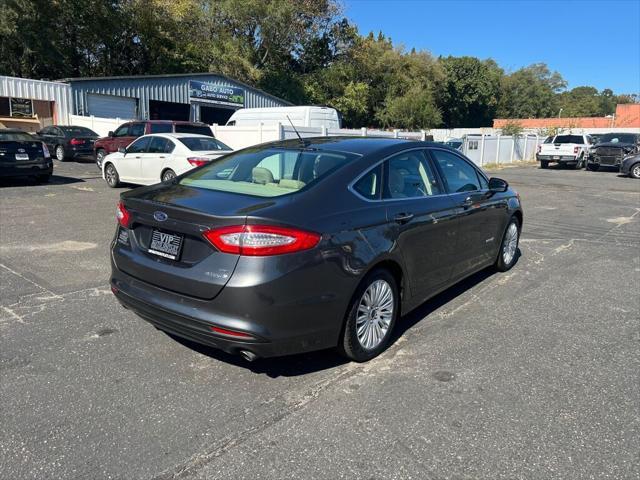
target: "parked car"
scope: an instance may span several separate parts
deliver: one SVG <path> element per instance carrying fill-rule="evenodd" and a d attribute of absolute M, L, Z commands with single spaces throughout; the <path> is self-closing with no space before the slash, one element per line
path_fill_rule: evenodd
<path fill-rule="evenodd" d="M 48 126 L 37 132 L 38 137 L 46 144 L 50 152 L 52 152 L 57 160 L 62 161 L 83 157 L 89 157 L 93 156 L 94 142 L 99 137 L 97 133 L 87 128 L 78 126 Z"/>
<path fill-rule="evenodd" d="M 256 126 L 261 124 L 266 125 L 276 125 L 279 123 L 283 125 L 288 126 L 292 124 L 297 127 L 323 127 L 335 129 L 339 129 L 341 125 L 340 114 L 334 109 L 329 107 L 317 106 L 292 106 L 290 107 L 246 108 L 236 110 L 232 115 L 227 122 L 226 126 Z"/>
<path fill-rule="evenodd" d="M 252 359 L 334 347 L 354 361 L 367 361 L 387 348 L 396 320 L 442 290 L 477 271 L 492 266 L 503 272 L 515 265 L 523 214 L 518 195 L 502 179 L 488 177 L 460 152 L 438 144 L 386 138 L 326 137 L 268 143 L 238 151 L 168 182 L 123 193 L 117 208 L 118 225 L 111 247 L 112 272 L 111 289 L 120 302 L 163 331 Z"/>
<path fill-rule="evenodd" d="M 0 178 L 12 177 L 29 176 L 35 177 L 37 181 L 45 183 L 49 181 L 53 171 L 53 163 L 48 149 L 45 143 L 29 134 L 18 129 L 0 129 Z"/>
<path fill-rule="evenodd" d="M 589 154 L 589 148 L 592 143 L 592 141 L 588 135 L 578 134 L 564 134 L 562 135 L 556 135 L 550 143 L 546 142 L 538 146 L 536 157 L 539 162 L 541 168 L 547 168 L 550 162 L 555 162 L 562 165 L 570 165 L 577 169 L 581 168 L 586 165 L 586 161 Z"/>
<path fill-rule="evenodd" d="M 618 133 L 614 132 L 605 134 L 601 136 L 598 143 L 591 149 L 587 164 L 588 169 L 594 171 L 598 170 L 601 166 L 620 167 L 623 159 L 629 155 L 636 153 L 640 151 L 640 135 L 632 133 Z"/>
<path fill-rule="evenodd" d="M 636 153 L 626 157 L 621 163 L 620 168 L 620 173 L 631 177 L 636 179 L 640 179 L 640 153 Z"/>
<path fill-rule="evenodd" d="M 462 150 L 464 143 L 464 139 L 460 138 L 451 138 L 442 143 L 447 146 L 448 146 L 457 150 Z"/>
<path fill-rule="evenodd" d="M 168 181 L 183 173 L 196 167 L 201 166 L 215 159 L 232 152 L 232 149 L 218 140 L 209 136 L 184 133 L 170 133 L 166 134 L 155 134 L 145 135 L 137 139 L 126 148 L 121 148 L 118 152 L 107 155 L 103 162 L 103 177 L 111 188 L 115 188 L 122 182 L 145 185 L 149 185 L 163 181 Z"/>
<path fill-rule="evenodd" d="M 137 138 L 145 134 L 162 133 L 189 133 L 209 136 L 213 136 L 212 132 L 209 126 L 203 123 L 180 121 L 150 120 L 146 121 L 139 121 L 126 123 L 117 128 L 114 132 L 109 132 L 108 136 L 96 140 L 94 147 L 94 156 L 98 168 L 102 169 L 102 163 L 105 156 L 110 153 L 116 152 L 121 148 L 126 147 Z"/>

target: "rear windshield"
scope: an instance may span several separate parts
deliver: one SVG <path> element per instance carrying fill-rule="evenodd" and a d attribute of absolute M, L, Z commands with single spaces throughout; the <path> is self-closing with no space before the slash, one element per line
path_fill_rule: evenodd
<path fill-rule="evenodd" d="M 613 143 L 627 143 L 632 144 L 636 143 L 638 137 L 634 134 L 616 133 L 611 133 L 609 134 L 604 134 L 599 138 L 598 143 L 606 143 L 604 142 Z"/>
<path fill-rule="evenodd" d="M 0 132 L 0 141 L 17 141 L 24 142 L 24 141 L 28 142 L 37 141 L 32 136 L 26 133 L 20 132 Z"/>
<path fill-rule="evenodd" d="M 72 136 L 93 136 L 98 137 L 97 133 L 87 128 L 83 127 L 60 127 L 67 135 Z"/>
<path fill-rule="evenodd" d="M 337 152 L 326 152 L 257 147 L 226 156 L 188 174 L 180 180 L 180 184 L 201 188 L 264 197 L 273 197 L 292 193 L 313 184 L 358 156 L 356 154 Z"/>
<path fill-rule="evenodd" d="M 227 150 L 233 150 L 225 144 L 213 138 L 193 137 L 183 137 L 177 139 L 192 151 L 204 151 Z"/>
<path fill-rule="evenodd" d="M 175 133 L 187 133 L 204 135 L 209 136 L 213 136 L 211 130 L 208 126 L 202 125 L 203 126 L 198 125 L 182 124 L 175 124 Z"/>
<path fill-rule="evenodd" d="M 583 144 L 584 140 L 582 136 L 576 135 L 559 135 L 561 136 L 556 136 L 553 142 L 555 144 Z"/>

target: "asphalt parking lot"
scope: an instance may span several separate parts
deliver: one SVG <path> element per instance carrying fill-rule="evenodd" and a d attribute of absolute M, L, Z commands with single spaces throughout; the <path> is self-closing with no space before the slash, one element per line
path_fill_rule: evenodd
<path fill-rule="evenodd" d="M 27 180 L 0 184 L 0 478 L 114 478 L 118 479 L 297 478 L 488 478 L 628 479 L 640 477 L 640 182 L 610 173 L 558 169 L 508 168 L 494 174 L 506 179 L 521 195 L 526 212 L 520 256 L 517 266 L 507 273 L 482 272 L 431 300 L 402 320 L 396 341 L 385 354 L 366 364 L 345 363 L 330 351 L 248 363 L 234 357 L 171 338 L 119 306 L 109 290 L 108 246 L 115 228 L 114 209 L 120 190 L 109 190 L 92 163 L 56 163 L 52 183 L 39 186 Z"/>

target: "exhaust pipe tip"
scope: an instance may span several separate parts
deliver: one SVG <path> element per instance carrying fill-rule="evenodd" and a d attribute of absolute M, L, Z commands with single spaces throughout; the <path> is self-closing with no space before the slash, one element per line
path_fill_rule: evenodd
<path fill-rule="evenodd" d="M 241 350 L 243 351 L 240 351 L 240 356 L 244 359 L 249 362 L 251 362 L 255 361 L 258 357 L 255 353 L 245 350 Z"/>

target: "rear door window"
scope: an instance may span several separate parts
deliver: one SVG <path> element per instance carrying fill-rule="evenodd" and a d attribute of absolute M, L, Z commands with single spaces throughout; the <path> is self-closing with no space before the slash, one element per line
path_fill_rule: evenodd
<path fill-rule="evenodd" d="M 172 124 L 170 123 L 151 123 L 150 126 L 150 133 L 171 133 L 172 131 Z"/>
<path fill-rule="evenodd" d="M 383 192 L 383 198 L 388 199 L 414 198 L 425 197 L 435 195 L 442 193 L 442 189 L 435 173 L 421 150 L 414 150 L 396 155 L 385 162 L 385 182 Z"/>
<path fill-rule="evenodd" d="M 456 193 L 480 190 L 479 176 L 477 173 L 476 168 L 460 157 L 452 153 L 446 151 L 434 149 L 431 152 L 443 176 L 448 188 L 448 193 Z"/>
<path fill-rule="evenodd" d="M 135 123 L 130 125 L 129 130 L 129 136 L 139 137 L 145 134 L 145 124 L 143 123 Z"/>
<path fill-rule="evenodd" d="M 148 149 L 148 153 L 166 153 L 167 139 L 160 137 L 150 137 L 151 139 Z"/>

